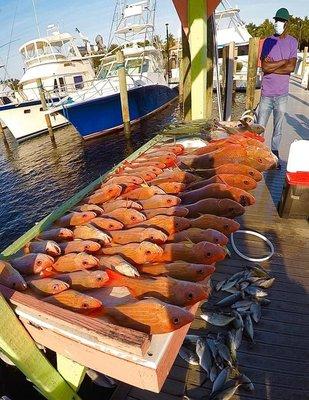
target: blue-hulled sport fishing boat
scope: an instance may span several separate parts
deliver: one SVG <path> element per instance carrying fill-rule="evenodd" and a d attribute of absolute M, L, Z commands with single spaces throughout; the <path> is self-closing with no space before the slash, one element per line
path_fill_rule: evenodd
<path fill-rule="evenodd" d="M 169 86 L 165 74 L 161 49 L 155 46 L 153 42 L 154 26 L 154 20 L 156 4 L 155 0 L 146 0 L 131 4 L 119 0 L 116 5 L 115 16 L 113 20 L 110 44 L 117 42 L 118 47 L 104 56 L 96 78 L 90 88 L 80 90 L 64 99 L 48 112 L 52 113 L 59 112 L 70 121 L 84 139 L 88 139 L 123 127 L 120 99 L 117 65 L 115 50 L 120 49 L 124 52 L 127 83 L 130 118 L 133 124 L 166 106 L 178 96 L 178 90 Z"/>

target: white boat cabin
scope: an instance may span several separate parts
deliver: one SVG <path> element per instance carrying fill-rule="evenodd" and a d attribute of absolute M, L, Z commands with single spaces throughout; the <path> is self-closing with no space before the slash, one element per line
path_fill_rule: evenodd
<path fill-rule="evenodd" d="M 93 79 L 95 75 L 90 59 L 83 58 L 75 42 L 76 38 L 68 33 L 60 33 L 56 26 L 52 26 L 48 31 L 48 36 L 36 39 L 25 43 L 19 50 L 23 58 L 25 67 L 25 72 L 19 83 L 22 100 L 33 100 L 39 98 L 36 80 L 41 78 L 45 90 L 51 98 L 56 97 L 62 97 L 67 95 L 74 91 L 86 88 Z"/>

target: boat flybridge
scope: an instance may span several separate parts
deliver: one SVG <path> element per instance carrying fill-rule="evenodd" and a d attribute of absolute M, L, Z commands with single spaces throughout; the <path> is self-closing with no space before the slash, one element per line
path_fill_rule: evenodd
<path fill-rule="evenodd" d="M 79 90 L 59 102 L 55 107 L 50 109 L 50 113 L 60 112 L 72 123 L 84 139 L 88 139 L 121 128 L 123 124 L 120 100 L 120 92 L 118 80 L 118 64 L 116 60 L 115 52 L 118 48 L 123 51 L 127 76 L 127 84 L 130 118 L 133 123 L 157 111 L 171 102 L 177 95 L 177 90 L 170 88 L 166 79 L 162 53 L 161 49 L 154 46 L 153 40 L 156 0 L 146 0 L 134 3 L 123 0 L 117 2 L 109 42 L 118 45 L 111 53 L 106 54 L 101 63 L 98 74 L 91 87 Z"/>
<path fill-rule="evenodd" d="M 216 39 L 218 50 L 219 62 L 219 66 L 222 67 L 222 48 L 232 42 L 234 42 L 237 50 L 235 79 L 236 85 L 236 89 L 246 89 L 248 62 L 249 40 L 251 36 L 246 27 L 245 23 L 240 16 L 240 9 L 238 8 L 232 7 L 228 0 L 223 0 L 215 13 L 216 35 Z M 261 81 L 261 77 L 258 73 L 256 85 L 260 87 Z M 217 79 L 215 75 L 213 79 Z"/>
<path fill-rule="evenodd" d="M 40 101 L 40 97 L 38 85 L 41 81 L 43 90 L 48 104 L 52 103 L 79 90 L 89 87 L 95 75 L 90 60 L 86 57 L 83 58 L 76 43 L 77 38 L 68 33 L 61 33 L 56 25 L 49 25 L 46 37 L 42 37 L 25 43 L 19 50 L 24 62 L 25 70 L 24 74 L 19 82 L 18 87 L 14 94 L 15 98 L 14 103 L 0 107 L 0 120 L 3 126 L 6 126 L 15 138 L 20 141 L 47 131 L 45 116 L 45 112 Z M 51 120 L 53 127 L 59 127 L 69 122 L 60 114 L 52 117 Z"/>

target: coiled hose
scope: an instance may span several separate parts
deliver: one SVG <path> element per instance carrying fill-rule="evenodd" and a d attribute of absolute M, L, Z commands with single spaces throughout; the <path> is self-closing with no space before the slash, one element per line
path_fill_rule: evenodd
<path fill-rule="evenodd" d="M 238 230 L 238 231 L 231 234 L 231 244 L 234 251 L 242 258 L 249 261 L 256 262 L 262 262 L 267 260 L 271 258 L 274 254 L 275 250 L 273 244 L 263 235 L 257 232 L 249 230 Z M 236 247 L 234 239 L 234 235 L 237 233 L 243 233 L 258 237 L 259 238 L 266 242 L 270 249 L 270 253 L 266 256 L 261 258 L 257 258 L 249 257 L 244 254 Z"/>

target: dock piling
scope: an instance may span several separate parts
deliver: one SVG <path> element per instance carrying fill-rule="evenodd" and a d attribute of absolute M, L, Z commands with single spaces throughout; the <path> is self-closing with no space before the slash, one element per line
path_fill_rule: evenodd
<path fill-rule="evenodd" d="M 182 52 L 181 71 L 180 75 L 182 82 L 182 90 L 183 112 L 183 117 L 184 121 L 191 121 L 191 63 L 190 50 L 188 38 L 183 29 L 182 30 Z"/>
<path fill-rule="evenodd" d="M 303 58 L 301 72 L 301 76 L 302 80 L 305 74 L 306 65 L 306 61 L 308 54 L 308 46 L 305 46 L 303 52 Z"/>
<path fill-rule="evenodd" d="M 246 100 L 246 110 L 252 110 L 254 107 L 256 87 L 257 68 L 258 64 L 259 42 L 260 39 L 258 37 L 254 37 L 249 39 L 249 45 L 248 62 L 247 77 Z"/>
<path fill-rule="evenodd" d="M 224 94 L 225 92 L 224 101 L 224 120 L 226 121 L 230 121 L 231 119 L 232 107 L 233 89 L 234 71 L 234 61 L 235 47 L 235 43 L 231 42 L 227 47 L 226 51 L 227 53 L 226 61 L 225 70 L 223 70 L 223 73 L 225 73 L 225 89 Z"/>
<path fill-rule="evenodd" d="M 206 90 L 207 72 L 206 68 L 207 58 L 207 1 L 203 0 L 188 0 L 188 10 L 189 32 L 189 40 L 191 60 L 191 106 L 192 120 L 202 119 L 206 119 Z"/>
<path fill-rule="evenodd" d="M 128 98 L 127 88 L 126 75 L 125 67 L 124 65 L 125 61 L 123 52 L 119 49 L 116 53 L 116 59 L 118 72 L 119 86 L 121 106 L 122 115 L 124 128 L 125 137 L 130 139 L 131 133 L 131 129 L 130 118 Z"/>
<path fill-rule="evenodd" d="M 36 81 L 37 87 L 39 91 L 40 100 L 41 102 L 43 111 L 47 111 L 48 108 L 45 96 L 42 82 L 41 78 L 37 78 Z M 46 125 L 47 125 L 49 135 L 52 142 L 55 142 L 55 139 L 52 125 L 50 116 L 49 114 L 45 114 Z"/>
<path fill-rule="evenodd" d="M 207 58 L 206 67 L 207 71 L 206 88 L 206 119 L 210 119 L 212 117 L 213 95 L 213 79 L 214 57 L 214 44 L 213 37 L 214 17 L 215 16 L 211 15 L 208 20 L 207 27 Z"/>

